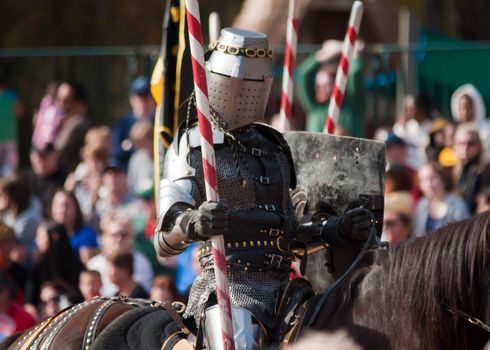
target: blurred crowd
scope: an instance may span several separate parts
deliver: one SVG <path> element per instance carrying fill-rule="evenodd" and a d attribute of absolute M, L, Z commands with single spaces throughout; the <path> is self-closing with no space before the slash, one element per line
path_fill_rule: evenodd
<path fill-rule="evenodd" d="M 158 300 L 186 300 L 186 294 L 199 269 L 197 244 L 192 246 L 178 257 L 161 259 L 155 255 L 152 238 L 157 219 L 154 197 L 153 125 L 155 109 L 147 77 L 138 77 L 132 82 L 129 92 L 130 111 L 111 125 L 96 125 L 89 115 L 85 90 L 76 83 L 68 81 L 49 83 L 33 119 L 33 129 L 30 152 L 30 168 L 18 169 L 15 120 L 19 112 L 16 95 L 0 86 L 0 109 L 12 123 L 3 123 L 0 128 L 0 319 L 0 338 L 29 327 L 69 305 L 101 295 L 106 296 L 120 295 Z M 487 156 L 490 152 L 490 130 L 483 99 L 475 86 L 467 84 L 456 89 L 451 100 L 452 115 L 441 116 L 432 104 L 430 95 L 406 96 L 404 110 L 392 126 L 378 129 L 373 137 L 385 143 L 387 160 L 385 191 L 385 211 L 382 238 L 393 246 L 413 237 L 423 236 L 447 223 L 467 218 L 490 208 L 490 170 Z M 310 131 L 322 131 L 340 57 L 341 42 L 328 41 L 298 68 L 297 95 L 307 116 L 305 128 Z M 338 130 L 343 135 L 362 136 L 365 130 L 362 61 L 357 54 L 353 61 Z M 356 54 L 363 50 L 361 44 L 356 46 Z"/>
<path fill-rule="evenodd" d="M 138 77 L 131 84 L 129 94 L 130 111 L 110 126 L 94 124 L 88 113 L 85 90 L 76 83 L 67 81 L 49 84 L 33 119 L 33 129 L 30 152 L 30 168 L 18 169 L 15 138 L 1 144 L 0 205 L 0 339 L 14 332 L 25 329 L 55 314 L 66 306 L 99 296 L 122 296 L 160 300 L 185 300 L 187 292 L 199 268 L 199 264 L 191 262 L 198 257 L 192 250 L 178 258 L 158 258 L 153 247 L 152 238 L 157 219 L 154 196 L 153 137 L 154 103 L 150 93 L 150 86 L 147 77 Z M 15 106 L 15 96 L 10 93 L 11 106 Z"/>

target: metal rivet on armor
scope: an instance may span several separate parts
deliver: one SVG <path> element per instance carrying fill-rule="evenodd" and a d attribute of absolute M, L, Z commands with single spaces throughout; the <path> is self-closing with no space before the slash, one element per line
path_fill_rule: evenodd
<path fill-rule="evenodd" d="M 248 262 L 247 261 L 246 266 L 250 266 L 250 262 Z"/>
<path fill-rule="evenodd" d="M 248 269 L 248 267 L 244 267 L 244 271 L 247 271 Z"/>
<path fill-rule="evenodd" d="M 241 264 L 241 260 L 239 258 L 237 261 L 238 264 Z"/>

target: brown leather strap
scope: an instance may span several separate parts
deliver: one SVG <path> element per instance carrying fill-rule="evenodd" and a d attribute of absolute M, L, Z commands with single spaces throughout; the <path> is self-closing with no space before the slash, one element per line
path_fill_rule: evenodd
<path fill-rule="evenodd" d="M 192 333 L 190 331 L 184 323 L 183 324 L 182 317 L 179 315 L 185 310 L 185 306 L 183 303 L 177 302 L 172 303 L 168 302 L 162 302 L 164 303 L 159 303 L 152 305 L 156 307 L 158 306 L 162 306 L 169 314 L 172 318 L 179 326 L 184 334 L 185 335 L 187 336 Z M 174 305 L 175 304 L 180 306 L 181 307 L 177 312 L 177 310 Z"/>
<path fill-rule="evenodd" d="M 36 329 L 37 328 L 35 328 L 33 333 L 29 336 L 20 348 L 19 350 L 25 350 L 29 349 L 31 345 L 36 342 L 36 340 L 47 332 L 57 320 L 61 318 L 64 314 L 66 312 L 70 309 L 69 308 L 60 311 L 55 315 L 48 319 L 44 324 L 42 322 L 40 327 Z"/>
<path fill-rule="evenodd" d="M 121 301 L 121 299 L 117 297 L 114 297 L 105 301 L 100 305 L 96 308 L 89 320 L 86 327 L 82 343 L 82 349 L 86 350 L 90 349 L 96 337 L 97 329 L 103 317 L 109 308 L 117 302 Z"/>

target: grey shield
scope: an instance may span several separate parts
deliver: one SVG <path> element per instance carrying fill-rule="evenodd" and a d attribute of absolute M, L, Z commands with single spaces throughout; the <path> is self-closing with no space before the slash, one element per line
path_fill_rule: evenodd
<path fill-rule="evenodd" d="M 364 139 L 334 136 L 325 134 L 308 132 L 288 132 L 284 135 L 291 149 L 297 176 L 297 183 L 306 188 L 308 199 L 307 205 L 310 212 L 314 211 L 320 206 L 323 210 L 328 209 L 337 215 L 341 215 L 348 209 L 361 206 L 372 209 L 377 219 L 377 232 L 380 237 L 382 225 L 385 164 L 385 147 L 383 143 Z M 321 292 L 332 282 L 333 278 L 338 278 L 349 266 L 351 261 L 355 259 L 356 252 L 336 251 L 334 246 L 331 252 L 322 251 L 308 255 L 308 263 L 306 271 L 306 276 L 312 283 L 315 292 Z M 329 275 L 325 266 L 328 258 L 329 263 L 335 265 L 333 276 Z M 329 259 L 333 255 L 333 262 Z"/>

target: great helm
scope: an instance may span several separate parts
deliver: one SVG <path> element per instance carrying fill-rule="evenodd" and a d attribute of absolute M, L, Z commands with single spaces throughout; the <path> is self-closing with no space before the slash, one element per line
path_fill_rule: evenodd
<path fill-rule="evenodd" d="M 211 55 L 206 63 L 209 99 L 211 107 L 216 111 L 221 119 L 225 122 L 227 129 L 232 130 L 242 127 L 262 118 L 264 115 L 272 84 L 273 77 L 272 70 L 272 52 L 269 46 L 267 36 L 263 33 L 234 28 L 223 28 L 221 32 L 218 42 L 210 44 Z"/>

